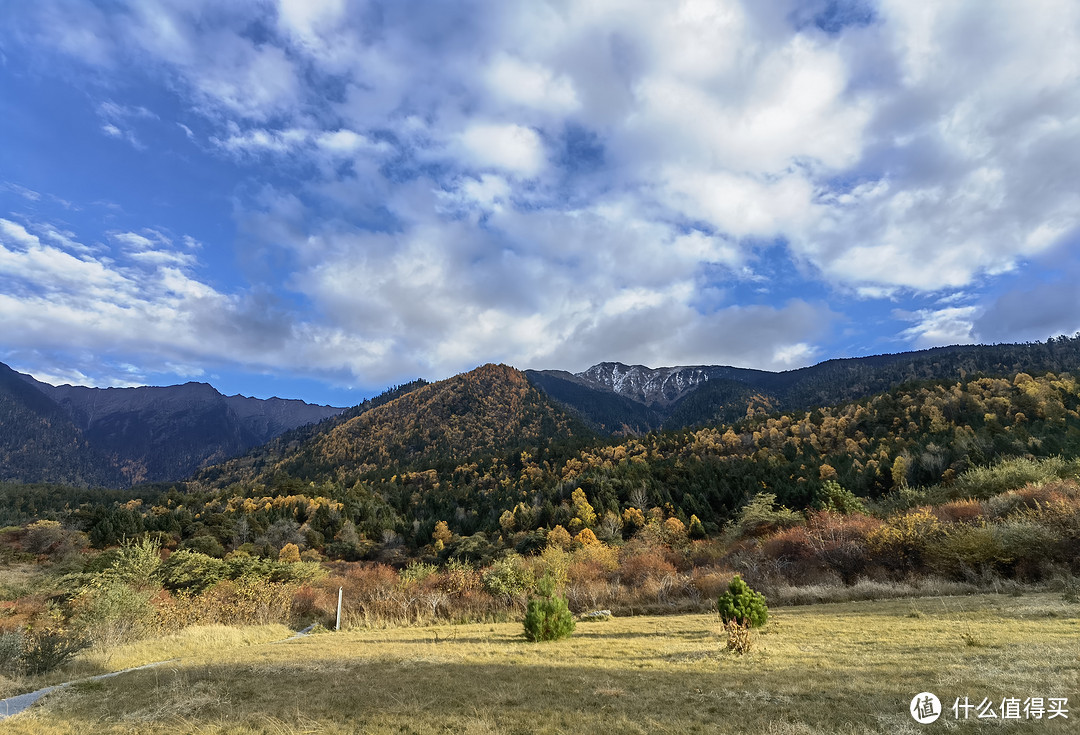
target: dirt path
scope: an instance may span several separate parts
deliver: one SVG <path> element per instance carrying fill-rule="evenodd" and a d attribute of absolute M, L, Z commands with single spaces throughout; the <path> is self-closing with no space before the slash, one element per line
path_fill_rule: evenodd
<path fill-rule="evenodd" d="M 21 713 L 43 697 L 52 692 L 75 684 L 115 677 L 129 672 L 152 668 L 179 660 L 180 659 L 171 659 L 163 661 L 155 662 L 125 669 L 75 680 L 43 688 L 36 691 L 23 694 L 0 700 L 0 721 Z M 287 642 L 308 635 L 315 626 L 313 625 L 300 631 L 285 639 L 270 642 L 271 644 Z"/>

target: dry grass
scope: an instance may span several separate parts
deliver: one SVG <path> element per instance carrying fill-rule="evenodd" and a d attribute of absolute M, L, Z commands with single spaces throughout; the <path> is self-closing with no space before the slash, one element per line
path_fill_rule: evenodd
<path fill-rule="evenodd" d="M 1076 708 L 1080 670 L 1078 609 L 1057 595 L 1040 594 L 1021 597 L 988 595 L 920 600 L 920 616 L 912 616 L 912 601 L 853 602 L 771 610 L 770 623 L 756 635 L 754 652 L 743 657 L 724 653 L 716 615 L 624 618 L 578 628 L 572 639 L 542 645 L 525 642 L 520 624 L 469 625 L 358 631 L 314 636 L 284 644 L 204 651 L 172 664 L 62 691 L 28 713 L 4 724 L 11 733 L 259 733 L 771 733 L 789 735 L 922 732 L 906 711 L 913 694 L 933 690 L 941 699 L 1016 696 L 1070 697 Z M 1067 721 L 1017 723 L 1009 733 L 1067 732 L 1080 710 Z M 951 723 L 953 732 L 983 732 L 984 722 Z M 965 636 L 977 637 L 979 647 L 966 645 Z"/>
<path fill-rule="evenodd" d="M 175 633 L 156 638 L 149 638 L 109 648 L 91 648 L 81 653 L 69 664 L 46 675 L 33 677 L 20 676 L 8 678 L 0 675 L 0 699 L 59 683 L 156 662 L 264 644 L 292 636 L 292 631 L 284 625 L 274 625 L 231 627 L 219 625 L 207 626 L 194 626 Z"/>

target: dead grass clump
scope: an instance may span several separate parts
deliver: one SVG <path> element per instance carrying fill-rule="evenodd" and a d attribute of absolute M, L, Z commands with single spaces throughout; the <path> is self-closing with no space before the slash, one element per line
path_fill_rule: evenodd
<path fill-rule="evenodd" d="M 727 651 L 739 655 L 744 655 L 750 653 L 753 648 L 753 641 L 751 632 L 749 627 L 734 620 L 730 620 L 722 624 L 722 633 L 726 638 L 726 642 L 725 647 Z"/>
<path fill-rule="evenodd" d="M 623 583 L 632 587 L 642 587 L 651 582 L 655 587 L 662 578 L 677 575 L 676 567 L 658 554 L 645 552 L 628 555 L 620 561 L 619 570 L 619 576 Z"/>
<path fill-rule="evenodd" d="M 692 569 L 691 582 L 704 599 L 714 599 L 726 591 L 734 575 L 732 571 L 725 568 L 713 567 Z"/>
<path fill-rule="evenodd" d="M 985 517 L 985 510 L 981 502 L 974 499 L 964 499 L 962 500 L 954 500 L 934 507 L 934 513 L 938 519 L 945 523 L 971 523 Z"/>

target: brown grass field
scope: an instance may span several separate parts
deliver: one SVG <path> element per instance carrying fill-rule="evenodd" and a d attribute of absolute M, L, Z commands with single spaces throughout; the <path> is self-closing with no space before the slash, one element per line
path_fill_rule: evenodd
<path fill-rule="evenodd" d="M 839 603 L 773 609 L 768 626 L 754 633 L 754 651 L 744 657 L 726 652 L 715 615 L 638 617 L 579 623 L 573 638 L 554 643 L 528 643 L 519 624 L 480 624 L 325 633 L 280 644 L 263 643 L 269 632 L 250 636 L 214 629 L 192 630 L 166 641 L 134 644 L 107 656 L 113 669 L 171 656 L 183 657 L 160 667 L 71 687 L 49 696 L 28 712 L 0 724 L 3 732 L 47 735 L 66 733 L 227 733 L 235 735 L 313 733 L 761 733 L 787 734 L 959 732 L 1062 733 L 1080 732 L 1080 605 L 1063 601 L 1059 594 L 1041 593 Z M 1001 721 L 956 720 L 950 709 L 957 696 L 978 703 L 986 696 L 1000 704 L 1002 697 L 1068 697 L 1070 719 Z M 936 724 L 918 725 L 907 712 L 912 696 L 927 689 L 939 695 L 947 711 Z"/>

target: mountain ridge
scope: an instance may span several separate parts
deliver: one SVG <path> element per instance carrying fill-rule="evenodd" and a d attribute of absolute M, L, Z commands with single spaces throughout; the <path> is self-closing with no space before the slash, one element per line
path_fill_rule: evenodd
<path fill-rule="evenodd" d="M 598 363 L 579 373 L 556 370 L 530 370 L 525 373 L 540 388 L 572 410 L 591 425 L 609 433 L 645 433 L 649 431 L 733 421 L 759 411 L 795 410 L 820 405 L 832 405 L 872 395 L 909 381 L 966 377 L 971 374 L 1000 375 L 1024 371 L 1049 372 L 1080 369 L 1080 335 L 1030 343 L 986 345 L 953 345 L 906 352 L 826 360 L 807 367 L 777 372 L 720 365 L 675 366 L 654 368 L 611 361 Z"/>
<path fill-rule="evenodd" d="M 64 435 L 66 464 L 96 466 L 96 471 L 69 471 L 50 467 L 50 462 L 19 460 L 17 470 L 13 460 L 0 457 L 0 478 L 25 481 L 53 481 L 56 473 L 80 485 L 101 483 L 110 486 L 184 479 L 201 466 L 235 456 L 291 429 L 341 414 L 345 408 L 315 405 L 292 399 L 263 399 L 223 395 L 210 384 L 191 381 L 180 385 L 109 388 L 47 384 L 0 363 L 3 369 L 5 393 L 11 407 L 0 426 L 9 437 L 18 437 L 20 430 L 35 432 L 41 423 L 57 423 L 56 431 Z M 75 459 L 80 452 L 85 458 Z"/>

